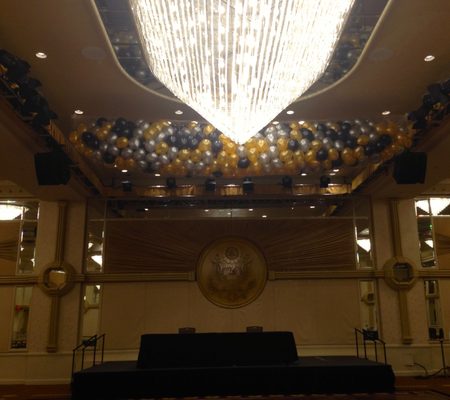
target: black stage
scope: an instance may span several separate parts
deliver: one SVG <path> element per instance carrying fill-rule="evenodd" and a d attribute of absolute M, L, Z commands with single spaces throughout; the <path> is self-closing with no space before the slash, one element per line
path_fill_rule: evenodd
<path fill-rule="evenodd" d="M 206 367 L 160 368 L 143 369 L 137 367 L 136 361 L 114 361 L 95 366 L 76 373 L 73 378 L 72 389 L 72 399 L 117 399 L 163 397 L 250 395 L 356 393 L 394 392 L 394 379 L 391 366 L 350 356 L 324 356 L 322 357 L 301 357 L 297 360 L 285 365 L 260 365 L 205 368 Z"/>

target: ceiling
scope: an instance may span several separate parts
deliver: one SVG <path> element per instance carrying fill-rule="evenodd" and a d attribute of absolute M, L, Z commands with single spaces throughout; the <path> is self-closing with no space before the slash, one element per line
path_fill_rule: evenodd
<path fill-rule="evenodd" d="M 93 1 L 87 0 L 2 0 L 0 19 L 0 41 L 2 48 L 31 64 L 30 76 L 42 81 L 42 93 L 58 116 L 55 123 L 65 137 L 82 121 L 90 123 L 101 117 L 112 119 L 123 117 L 132 120 L 156 121 L 162 119 L 176 120 L 175 109 L 183 110 L 183 120 L 201 120 L 201 116 L 177 100 L 162 96 L 138 83 L 125 73 L 116 58 Z M 310 95 L 304 96 L 291 106 L 296 120 L 310 120 L 379 119 L 382 110 L 390 110 L 394 119 L 418 108 L 429 84 L 446 80 L 450 74 L 450 2 L 446 0 L 390 0 L 385 8 L 358 62 L 346 76 L 330 86 Z M 0 178 L 8 188 L 13 181 L 27 192 L 44 199 L 67 198 L 82 198 L 93 194 L 92 186 L 114 186 L 112 182 L 121 181 L 120 171 L 98 167 L 75 155 L 73 160 L 77 166 L 75 176 L 68 185 L 45 187 L 37 185 L 34 169 L 33 153 L 46 149 L 42 141 L 3 104 L 0 108 Z M 450 163 L 448 152 L 450 146 L 448 117 L 440 126 L 433 128 L 433 138 L 426 137 L 418 143 L 416 149 L 428 152 L 427 178 L 425 185 L 396 185 L 388 168 L 366 180 L 368 174 L 360 179 L 359 192 L 380 196 L 413 196 L 433 188 L 439 182 L 449 177 Z M 158 178 L 148 174 L 133 173 L 126 178 L 146 185 L 165 184 L 165 177 Z M 367 12 L 380 12 L 379 0 L 365 0 Z M 200 184 L 205 178 L 188 178 L 181 180 L 183 184 Z M 278 178 L 259 177 L 254 183 L 268 184 Z M 37 51 L 44 51 L 49 57 L 43 60 L 35 57 Z M 437 57 L 431 62 L 423 62 L 428 53 Z M 83 109 L 84 116 L 74 115 L 74 109 Z M 283 111 L 277 119 L 284 121 L 288 117 Z M 349 172 L 344 171 L 340 177 L 344 183 Z M 104 195 L 118 195 L 113 191 L 104 190 Z M 302 182 L 300 177 L 294 177 L 294 183 Z M 5 188 L 0 195 L 9 194 Z"/>

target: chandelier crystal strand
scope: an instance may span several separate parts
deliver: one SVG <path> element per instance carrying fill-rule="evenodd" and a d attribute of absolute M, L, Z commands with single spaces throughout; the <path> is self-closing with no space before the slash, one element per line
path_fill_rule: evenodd
<path fill-rule="evenodd" d="M 195 110 L 218 129 L 238 143 L 243 143 L 274 119 L 284 109 L 299 98 L 321 75 L 327 66 L 354 0 L 129 0 L 147 62 L 154 75 L 182 101 Z"/>

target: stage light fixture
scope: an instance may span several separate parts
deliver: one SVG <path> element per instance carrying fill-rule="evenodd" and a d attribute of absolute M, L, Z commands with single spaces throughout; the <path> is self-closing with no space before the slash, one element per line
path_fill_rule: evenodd
<path fill-rule="evenodd" d="M 210 192 L 215 192 L 216 188 L 216 182 L 214 178 L 207 178 L 205 182 L 205 191 Z"/>
<path fill-rule="evenodd" d="M 284 188 L 291 189 L 293 184 L 293 181 L 291 176 L 290 176 L 287 175 L 282 177 L 281 183 Z"/>
<path fill-rule="evenodd" d="M 170 177 L 166 179 L 166 184 L 167 188 L 171 189 L 175 189 L 177 187 L 176 180 L 175 178 L 171 177 Z"/>
<path fill-rule="evenodd" d="M 123 192 L 132 192 L 132 190 L 133 186 L 131 181 L 122 181 L 122 188 Z"/>
<path fill-rule="evenodd" d="M 327 188 L 331 181 L 330 177 L 324 175 L 320 177 L 320 183 L 319 187 L 322 188 Z"/>
<path fill-rule="evenodd" d="M 253 192 L 254 190 L 254 184 L 251 178 L 249 177 L 245 177 L 242 185 L 244 194 L 248 194 Z"/>

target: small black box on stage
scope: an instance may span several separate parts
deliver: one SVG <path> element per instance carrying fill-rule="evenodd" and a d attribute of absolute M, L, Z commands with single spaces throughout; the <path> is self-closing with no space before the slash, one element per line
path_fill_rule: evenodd
<path fill-rule="evenodd" d="M 405 152 L 397 157 L 395 160 L 394 167 L 393 177 L 397 184 L 409 184 L 424 183 L 425 181 L 427 161 L 427 154 L 423 152 Z"/>

